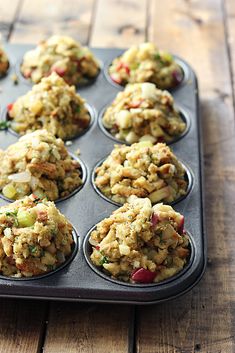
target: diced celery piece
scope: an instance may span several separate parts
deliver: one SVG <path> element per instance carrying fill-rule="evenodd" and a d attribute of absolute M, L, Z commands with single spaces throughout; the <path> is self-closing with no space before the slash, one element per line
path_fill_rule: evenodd
<path fill-rule="evenodd" d="M 13 199 L 17 192 L 15 188 L 12 184 L 8 184 L 3 188 L 2 192 L 4 196 L 8 198 Z"/>
<path fill-rule="evenodd" d="M 33 226 L 36 220 L 36 213 L 33 211 L 28 210 L 30 211 L 19 210 L 17 214 L 17 218 L 19 226 L 20 227 L 29 227 Z"/>
<path fill-rule="evenodd" d="M 149 136 L 151 139 L 151 136 L 150 135 L 145 135 L 146 139 L 142 139 L 141 137 L 140 142 L 138 142 L 138 145 L 135 145 L 139 148 L 148 147 L 153 147 L 153 144 L 151 140 L 149 139 L 148 141 L 147 136 Z"/>
<path fill-rule="evenodd" d="M 161 52 L 161 55 L 162 59 L 170 63 L 173 61 L 173 58 L 171 54 L 167 52 Z"/>

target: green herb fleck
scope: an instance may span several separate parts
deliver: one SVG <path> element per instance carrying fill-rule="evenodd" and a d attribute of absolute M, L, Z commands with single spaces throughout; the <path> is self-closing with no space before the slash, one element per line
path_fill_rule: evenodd
<path fill-rule="evenodd" d="M 161 233 L 159 234 L 160 244 L 162 244 L 164 242 L 162 236 L 163 238 L 163 234 Z"/>
<path fill-rule="evenodd" d="M 102 256 L 102 257 L 99 263 L 100 263 L 100 264 L 102 267 L 104 263 L 109 263 L 109 262 L 108 258 L 104 255 L 103 251 L 100 251 L 100 253 Z"/>
<path fill-rule="evenodd" d="M 76 106 L 75 111 L 77 113 L 79 113 L 81 111 L 81 107 L 80 106 Z"/>
<path fill-rule="evenodd" d="M 19 225 L 17 217 L 18 210 L 14 210 L 16 211 L 8 211 L 4 214 L 6 214 L 6 216 L 13 217 L 14 219 L 14 225 L 17 226 Z"/>
<path fill-rule="evenodd" d="M 37 247 L 34 245 L 29 245 L 29 249 L 30 253 L 34 254 L 35 253 L 37 252 Z"/>
<path fill-rule="evenodd" d="M 4 130 L 8 128 L 10 126 L 10 122 L 8 121 L 1 121 L 0 124 L 0 130 Z"/>
<path fill-rule="evenodd" d="M 154 58 L 155 60 L 160 62 L 161 64 L 165 64 L 164 63 L 160 54 L 159 53 L 155 53 L 157 54 L 154 54 Z"/>
<path fill-rule="evenodd" d="M 102 257 L 99 263 L 100 263 L 101 267 L 102 266 L 106 263 L 109 263 L 109 261 L 106 256 L 102 256 Z"/>

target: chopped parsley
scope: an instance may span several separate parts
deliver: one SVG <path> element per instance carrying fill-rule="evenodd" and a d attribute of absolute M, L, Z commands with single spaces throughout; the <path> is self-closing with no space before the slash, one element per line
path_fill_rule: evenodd
<path fill-rule="evenodd" d="M 103 254 L 103 251 L 100 251 L 100 253 L 102 256 L 102 257 L 99 262 L 102 267 L 105 263 L 109 263 L 109 261 L 107 257 Z"/>
<path fill-rule="evenodd" d="M 28 245 L 30 253 L 34 254 L 35 253 L 37 252 L 37 246 L 33 245 L 29 245 L 29 247 Z"/>
<path fill-rule="evenodd" d="M 164 64 L 164 60 L 163 62 L 161 55 L 159 53 L 155 53 L 157 54 L 154 54 L 154 59 L 162 64 Z"/>
<path fill-rule="evenodd" d="M 163 235 L 161 232 L 159 235 L 160 243 L 160 244 L 164 243 L 163 238 L 162 239 Z"/>
<path fill-rule="evenodd" d="M 106 256 L 102 256 L 102 257 L 99 263 L 100 263 L 101 267 L 102 266 L 106 263 L 109 263 L 109 261 Z"/>
<path fill-rule="evenodd" d="M 0 130 L 4 130 L 8 128 L 10 126 L 10 122 L 8 121 L 1 121 L 0 124 Z"/>
<path fill-rule="evenodd" d="M 5 213 L 7 217 L 13 217 L 14 219 L 14 224 L 15 226 L 19 226 L 18 217 L 17 219 L 18 210 L 14 210 L 16 211 L 8 211 Z"/>
<path fill-rule="evenodd" d="M 81 111 L 81 107 L 80 106 L 76 106 L 75 111 L 77 113 L 79 113 Z"/>

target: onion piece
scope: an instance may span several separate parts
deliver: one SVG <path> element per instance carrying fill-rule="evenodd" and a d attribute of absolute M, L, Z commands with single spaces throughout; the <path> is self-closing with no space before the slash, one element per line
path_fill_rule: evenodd
<path fill-rule="evenodd" d="M 32 190 L 35 190 L 37 186 L 39 183 L 39 179 L 33 176 L 32 175 L 30 182 L 30 188 L 31 186 Z"/>
<path fill-rule="evenodd" d="M 95 240 L 91 238 L 90 237 L 89 242 L 90 244 L 95 247 L 99 245 L 99 243 Z"/>
<path fill-rule="evenodd" d="M 4 234 L 4 236 L 9 237 L 7 238 L 11 237 L 12 232 L 11 234 L 11 228 L 5 228 L 3 232 Z"/>
<path fill-rule="evenodd" d="M 30 172 L 26 171 L 24 172 L 23 172 L 12 174 L 8 176 L 8 179 L 12 180 L 13 182 L 20 183 L 25 183 L 30 182 L 31 178 L 31 176 Z"/>
<path fill-rule="evenodd" d="M 146 83 L 142 83 L 141 87 L 142 93 L 142 98 L 145 99 L 155 99 L 156 97 L 156 86 L 152 83 L 144 82 Z"/>

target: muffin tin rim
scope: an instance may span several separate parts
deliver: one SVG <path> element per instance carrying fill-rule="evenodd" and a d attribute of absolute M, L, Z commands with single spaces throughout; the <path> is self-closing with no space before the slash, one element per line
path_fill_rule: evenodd
<path fill-rule="evenodd" d="M 89 242 L 89 237 L 91 233 L 103 219 L 98 222 L 89 229 L 83 240 L 82 249 L 83 247 L 83 253 L 87 263 L 92 270 L 98 275 L 104 279 L 116 284 L 130 287 L 135 288 L 141 288 L 158 287 L 164 285 L 170 284 L 176 280 L 184 275 L 191 267 L 194 261 L 195 257 L 195 242 L 193 237 L 190 232 L 186 230 L 186 232 L 189 238 L 190 250 L 190 256 L 188 261 L 182 270 L 177 273 L 173 276 L 159 282 L 151 283 L 131 283 L 112 278 L 111 275 L 105 274 L 102 269 L 94 265 L 91 260 L 89 253 L 90 253 L 89 248 L 93 246 Z"/>
<path fill-rule="evenodd" d="M 61 294 L 57 293 L 53 294 L 49 287 L 42 286 L 42 290 L 36 293 L 37 286 L 24 287 L 29 289 L 27 297 L 36 298 L 50 298 L 60 300 L 90 301 L 98 302 L 98 301 L 119 303 L 144 304 L 156 303 L 167 300 L 171 298 L 174 298 L 186 292 L 196 284 L 202 276 L 204 270 L 206 251 L 204 243 L 206 240 L 203 235 L 205 230 L 203 227 L 203 215 L 199 214 L 198 232 L 194 225 L 192 228 L 195 240 L 196 248 L 196 256 L 195 261 L 191 269 L 189 269 L 189 275 L 185 276 L 175 284 L 169 288 L 170 292 L 165 294 L 163 285 L 159 291 L 154 289 L 146 289 L 146 293 L 150 293 L 148 298 L 138 299 L 133 293 L 137 295 L 141 295 L 141 288 L 135 288 L 136 291 L 132 291 L 126 287 L 127 291 L 120 289 L 120 297 L 116 295 L 112 301 L 112 295 L 113 289 L 110 283 L 106 284 L 104 287 L 102 297 L 99 293 L 101 288 L 97 289 L 85 281 L 86 285 L 84 293 L 82 290 L 80 298 L 80 290 L 75 280 L 75 284 L 71 283 L 73 291 L 72 291 L 70 296 L 67 296 L 66 289 L 63 285 L 64 281 L 64 277 L 62 277 L 62 282 L 61 287 L 58 282 L 55 286 L 61 290 Z M 198 133 L 198 126 L 193 123 L 194 119 L 198 120 L 197 91 L 193 92 L 191 87 L 197 89 L 197 81 L 194 72 L 189 64 L 185 62 L 188 67 L 190 82 L 188 82 L 189 94 L 189 98 L 192 99 L 192 110 L 185 102 L 184 105 L 187 109 L 192 117 L 192 133 L 195 129 L 196 136 Z M 100 48 L 93 48 L 97 51 L 95 52 L 98 57 L 102 57 L 104 61 L 112 55 L 118 56 L 121 49 L 110 48 L 106 49 Z M 5 284 L 2 288 L 2 292 L 4 296 L 10 296 L 14 295 L 13 288 L 17 288 L 17 297 L 21 297 L 24 296 L 22 290 L 22 285 L 13 287 L 8 289 Z M 104 86 L 110 90 L 109 97 L 112 90 L 115 95 L 116 93 L 113 86 L 108 87 L 108 83 L 104 76 L 104 72 L 99 76 L 98 81 L 101 85 L 101 90 Z M 202 181 L 201 178 L 197 178 L 198 167 L 200 172 L 200 168 L 197 163 L 195 170 L 195 178 L 194 182 L 196 189 L 198 185 L 201 192 Z M 176 93 L 178 98 L 182 99 L 184 102 L 184 98 L 187 87 L 179 87 L 179 91 Z M 101 104 L 100 105 L 96 100 L 94 104 L 97 112 L 101 109 Z M 25 52 L 32 47 L 22 45 L 20 50 Z M 194 202 L 199 202 L 203 201 L 195 197 L 195 193 L 189 195 L 189 197 L 193 196 L 193 200 L 197 200 Z M 97 90 L 97 84 L 89 86 L 89 90 Z M 88 164 L 90 172 L 95 161 L 94 159 L 93 162 Z M 76 147 L 80 147 L 80 141 L 79 139 L 75 141 Z M 15 46 L 10 44 L 9 47 L 12 48 L 13 55 Z M 83 239 L 86 233 L 86 228 L 81 235 Z M 93 127 L 87 136 L 91 136 L 89 134 L 94 132 L 94 125 Z M 90 188 L 89 187 L 90 197 L 94 189 Z M 86 269 L 85 260 L 82 255 L 82 260 Z M 200 140 L 195 136 L 197 143 L 200 144 Z M 201 157 L 201 153 L 195 155 L 199 157 L 199 161 Z M 107 205 L 103 204 L 101 205 L 106 209 Z M 186 207 L 183 201 L 182 208 Z M 180 213 L 186 214 L 186 210 Z M 201 250 L 198 252 L 198 245 Z M 77 263 L 77 256 L 74 261 Z M 96 159 L 96 160 L 100 159 L 100 155 Z M 89 295 L 88 291 L 93 291 Z M 19 83 L 23 88 L 22 82 Z M 192 86 L 190 84 L 192 78 Z M 85 90 L 83 94 L 87 94 Z M 175 286 L 179 283 L 179 287 Z M 194 100 L 195 102 L 195 110 L 194 107 Z M 110 144 L 110 141 L 105 141 Z M 143 289 L 143 296 L 145 292 Z M 97 203 L 101 206 L 100 202 Z M 83 142 L 82 138 L 81 145 Z M 198 223 L 196 219 L 196 224 Z M 181 148 L 182 144 L 180 144 Z M 98 277 L 94 278 L 94 280 Z M 100 140 L 100 133 L 99 138 Z M 102 281 L 101 286 L 102 288 Z"/>
<path fill-rule="evenodd" d="M 64 143 L 68 141 L 74 141 L 74 140 L 79 138 L 89 131 L 97 120 L 97 112 L 93 105 L 92 105 L 89 103 L 85 102 L 85 104 L 84 104 L 88 111 L 90 117 L 90 121 L 89 126 L 79 133 L 73 137 L 62 139 L 64 142 Z M 9 114 L 8 115 L 7 107 L 4 107 L 1 114 L 0 115 L 1 119 L 0 120 L 8 122 L 15 119 L 10 119 L 8 118 Z M 21 135 L 15 131 L 9 126 L 5 130 L 9 131 L 12 135 L 17 137 L 19 138 L 29 133 L 26 133 Z M 38 129 L 31 132 L 33 132 L 39 130 L 43 130 L 43 126 L 41 129 Z M 21 96 L 16 99 L 23 97 Z M 60 137 L 55 137 L 58 138 Z"/>
<path fill-rule="evenodd" d="M 188 197 L 193 189 L 194 183 L 194 177 L 192 169 L 183 161 L 179 158 L 176 159 L 183 165 L 183 166 L 185 170 L 187 179 L 188 179 L 188 185 L 187 190 L 185 195 L 183 195 L 177 199 L 169 203 L 165 203 L 164 201 L 160 201 L 158 202 L 162 202 L 167 205 L 174 206 Z M 95 164 L 96 165 L 92 168 L 91 177 L 91 183 L 94 190 L 98 195 L 106 201 L 114 205 L 120 207 L 124 205 L 122 204 L 110 199 L 101 192 L 99 188 L 95 185 L 95 178 L 96 174 L 95 172 L 96 168 L 100 166 L 107 158 L 110 154 L 103 158 Z"/>
<path fill-rule="evenodd" d="M 186 110 L 181 104 L 175 103 L 174 106 L 179 112 L 182 119 L 186 124 L 186 128 L 185 129 L 180 135 L 176 136 L 173 140 L 169 142 L 166 142 L 162 141 L 165 143 L 169 146 L 179 141 L 185 137 L 189 132 L 191 128 L 191 118 L 189 112 L 186 112 Z M 99 112 L 97 122 L 98 120 L 98 125 L 101 131 L 110 139 L 111 139 L 117 143 L 121 144 L 125 144 L 129 146 L 132 144 L 122 140 L 121 140 L 112 135 L 104 126 L 102 122 L 102 119 L 104 114 L 108 107 L 110 107 L 113 101 L 112 99 L 112 102 L 106 103 L 103 107 Z"/>
<path fill-rule="evenodd" d="M 71 227 L 73 227 L 72 234 L 74 247 L 73 248 L 70 255 L 68 257 L 63 263 L 53 270 L 39 275 L 28 277 L 21 277 L 5 276 L 1 274 L 0 275 L 0 280 L 14 281 L 21 282 L 30 281 L 34 280 L 33 281 L 45 278 L 54 274 L 65 268 L 74 260 L 75 256 L 79 253 L 80 249 L 80 238 L 78 233 L 74 226 Z"/>
<path fill-rule="evenodd" d="M 188 68 L 186 64 L 182 58 L 174 54 L 172 54 L 173 57 L 175 61 L 180 67 L 183 72 L 183 78 L 180 82 L 180 83 L 173 87 L 166 88 L 161 90 L 166 90 L 172 93 L 186 84 L 189 80 L 189 72 Z M 104 67 L 103 69 L 104 75 L 107 81 L 116 88 L 121 89 L 123 90 L 128 83 L 126 85 L 122 85 L 114 82 L 111 78 L 109 74 L 109 70 L 108 70 L 112 63 L 114 59 L 115 59 L 121 56 L 127 49 L 120 49 L 121 52 L 120 52 L 119 56 L 113 56 L 112 60 L 108 60 L 104 63 Z M 154 83 L 158 89 L 156 84 Z"/>
<path fill-rule="evenodd" d="M 99 70 L 97 75 L 93 78 L 87 80 L 87 82 L 80 84 L 82 83 L 75 85 L 73 84 L 69 85 L 70 87 L 74 86 L 76 90 L 76 91 L 80 89 L 86 88 L 94 84 L 97 79 L 99 75 L 101 75 L 104 70 L 105 63 L 104 62 L 104 61 L 99 58 L 95 57 L 95 58 L 98 62 L 99 66 Z M 20 81 L 24 84 L 30 87 L 34 86 L 36 84 L 40 83 L 41 79 L 39 82 L 35 83 L 29 79 L 26 78 L 21 71 L 21 63 L 22 65 L 24 55 L 28 52 L 26 51 L 23 56 L 16 61 L 15 66 L 14 64 L 16 74 Z M 34 48 L 28 50 L 28 51 L 32 50 L 36 48 L 36 46 L 34 46 Z M 58 75 L 59 76 L 63 78 L 62 76 Z M 41 77 L 44 78 L 45 76 Z"/>
<path fill-rule="evenodd" d="M 81 171 L 82 173 L 82 184 L 80 185 L 75 189 L 68 195 L 57 199 L 53 201 L 49 200 L 47 200 L 53 202 L 56 204 L 66 200 L 73 196 L 81 190 L 85 185 L 88 178 L 88 174 L 87 167 L 84 161 L 82 160 L 72 152 L 68 151 L 68 154 L 75 160 L 79 162 Z M 1 190 L 0 193 L 0 198 L 8 202 L 8 203 L 12 203 L 18 200 L 8 198 L 2 194 Z M 28 196 L 30 195 L 26 195 L 24 196 Z"/>

